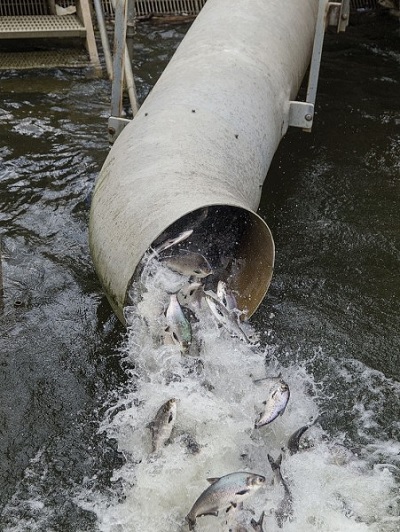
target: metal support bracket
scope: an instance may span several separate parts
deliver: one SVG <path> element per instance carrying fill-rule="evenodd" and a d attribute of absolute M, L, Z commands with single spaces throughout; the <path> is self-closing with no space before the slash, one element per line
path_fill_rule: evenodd
<path fill-rule="evenodd" d="M 306 98 L 306 102 L 294 101 L 290 101 L 288 124 L 290 126 L 302 128 L 305 132 L 310 132 L 313 124 L 314 112 L 322 51 L 323 44 L 326 27 L 332 25 L 336 26 L 338 32 L 345 31 L 348 24 L 350 8 L 350 0 L 342 0 L 342 2 L 330 2 L 327 0 L 319 0 L 318 10 L 312 54 L 310 66 Z"/>
<path fill-rule="evenodd" d="M 342 2 L 328 2 L 327 23 L 328 26 L 336 26 L 338 32 L 344 32 L 347 27 L 349 22 L 350 8 L 350 0 L 342 0 Z"/>
<path fill-rule="evenodd" d="M 290 101 L 289 116 L 289 125 L 295 127 L 306 129 L 311 129 L 314 113 L 314 105 L 308 102 Z"/>
<path fill-rule="evenodd" d="M 114 116 L 110 116 L 108 120 L 108 140 L 110 144 L 113 144 L 127 124 L 131 122 L 131 120 Z"/>

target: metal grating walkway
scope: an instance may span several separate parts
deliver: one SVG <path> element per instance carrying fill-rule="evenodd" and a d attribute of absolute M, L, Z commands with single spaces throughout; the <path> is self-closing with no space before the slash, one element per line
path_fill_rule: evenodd
<path fill-rule="evenodd" d="M 79 20 L 76 15 L 68 15 L 60 17 L 49 15 L 36 15 L 34 16 L 12 16 L 0 17 L 0 39 L 38 38 L 69 37 L 80 37 L 84 38 L 86 34 L 85 28 Z"/>
<path fill-rule="evenodd" d="M 59 68 L 81 68 L 90 66 L 88 59 L 87 53 L 81 50 L 71 49 L 58 50 L 30 52 L 0 53 L 0 70 L 11 70 L 15 69 L 20 70 L 36 69 Z"/>

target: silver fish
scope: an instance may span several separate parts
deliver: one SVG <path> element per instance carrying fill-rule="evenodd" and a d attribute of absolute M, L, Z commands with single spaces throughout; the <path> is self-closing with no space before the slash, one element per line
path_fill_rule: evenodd
<path fill-rule="evenodd" d="M 238 323 L 237 318 L 234 313 L 230 312 L 221 302 L 212 291 L 204 291 L 206 301 L 212 313 L 219 323 L 233 336 L 237 337 L 246 343 L 251 343 L 249 339 Z"/>
<path fill-rule="evenodd" d="M 257 474 L 245 472 L 236 472 L 217 478 L 211 478 L 207 479 L 211 484 L 198 498 L 186 518 L 189 524 L 189 529 L 194 531 L 197 517 L 205 515 L 212 515 L 217 516 L 220 510 L 228 510 L 241 504 L 244 499 L 249 496 L 265 484 L 265 477 Z"/>
<path fill-rule="evenodd" d="M 170 239 L 168 239 L 161 244 L 156 247 L 155 247 L 153 251 L 154 255 L 157 255 L 163 251 L 185 240 L 190 236 L 192 235 L 193 231 L 193 229 L 185 231 L 184 231 L 180 233 L 177 237 Z"/>
<path fill-rule="evenodd" d="M 171 270 L 179 274 L 190 277 L 204 278 L 212 273 L 212 269 L 207 259 L 201 254 L 180 249 L 179 254 L 160 258 L 160 262 Z"/>
<path fill-rule="evenodd" d="M 276 461 L 268 454 L 268 459 L 270 464 L 275 478 L 279 484 L 281 484 L 284 490 L 284 496 L 279 506 L 275 511 L 275 515 L 278 526 L 282 528 L 285 520 L 291 518 L 293 514 L 293 502 L 292 495 L 290 491 L 286 482 L 282 476 L 280 467 L 282 460 L 282 455 L 281 453 Z"/>
<path fill-rule="evenodd" d="M 311 422 L 307 425 L 301 427 L 292 434 L 289 438 L 287 446 L 289 453 L 292 455 L 298 452 L 300 447 L 300 439 L 302 435 L 320 419 L 320 416 L 317 416 L 315 420 Z"/>
<path fill-rule="evenodd" d="M 163 404 L 159 409 L 153 421 L 146 426 L 151 430 L 152 436 L 152 452 L 154 453 L 159 451 L 170 437 L 176 420 L 177 408 L 177 400 L 173 398 Z"/>
<path fill-rule="evenodd" d="M 165 250 L 181 242 L 189 237 L 193 232 L 193 230 L 189 230 L 180 233 L 176 238 L 168 239 L 161 244 L 155 247 L 154 249 L 150 247 L 151 252 L 143 257 L 144 266 L 142 272 L 143 280 L 145 283 L 150 272 L 149 271 L 150 266 L 155 258 L 159 258 L 159 254 Z"/>
<path fill-rule="evenodd" d="M 237 302 L 232 290 L 228 288 L 226 282 L 219 280 L 217 287 L 217 297 L 227 309 L 231 312 L 238 311 Z"/>
<path fill-rule="evenodd" d="M 170 302 L 165 314 L 166 322 L 165 332 L 170 336 L 175 344 L 179 345 L 183 353 L 187 353 L 192 340 L 192 332 L 190 323 L 186 318 L 178 301 L 177 294 L 170 294 Z"/>
<path fill-rule="evenodd" d="M 177 295 L 179 303 L 184 306 L 194 310 L 199 307 L 202 295 L 202 287 L 203 285 L 199 282 L 189 282 L 183 286 L 180 290 Z"/>
<path fill-rule="evenodd" d="M 264 402 L 265 406 L 264 412 L 260 416 L 258 420 L 255 424 L 255 428 L 259 428 L 275 420 L 279 415 L 283 415 L 290 397 L 290 392 L 288 384 L 279 377 L 273 385 L 268 400 Z"/>

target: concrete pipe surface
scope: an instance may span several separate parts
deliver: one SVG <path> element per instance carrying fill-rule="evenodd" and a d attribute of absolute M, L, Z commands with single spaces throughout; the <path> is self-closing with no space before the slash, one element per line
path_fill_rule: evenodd
<path fill-rule="evenodd" d="M 217 242 L 237 259 L 239 266 L 231 277 L 231 286 L 240 294 L 238 305 L 251 315 L 262 301 L 271 281 L 274 259 L 274 242 L 269 228 L 255 212 L 258 208 L 263 183 L 273 156 L 288 126 L 289 102 L 294 99 L 310 61 L 318 4 L 317 0 L 208 0 L 150 94 L 131 123 L 127 125 L 111 149 L 96 184 L 92 201 L 89 229 L 91 251 L 96 270 L 114 311 L 122 321 L 128 291 L 144 254 L 154 242 L 191 226 L 202 235 L 201 253 Z M 226 256 L 214 249 L 209 259 L 214 269 L 220 271 Z M 191 250 L 199 250 L 195 237 Z"/>

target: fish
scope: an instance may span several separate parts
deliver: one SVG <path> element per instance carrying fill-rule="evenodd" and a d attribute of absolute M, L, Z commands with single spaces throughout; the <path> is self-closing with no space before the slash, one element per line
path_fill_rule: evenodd
<path fill-rule="evenodd" d="M 177 410 L 177 401 L 175 398 L 171 398 L 162 405 L 157 412 L 155 418 L 146 426 L 151 430 L 152 436 L 152 453 L 158 452 L 165 444 L 170 437 L 176 420 Z"/>
<path fill-rule="evenodd" d="M 219 511 L 223 510 L 227 511 L 240 505 L 244 499 L 252 494 L 264 485 L 266 480 L 264 476 L 258 474 L 246 472 L 235 472 L 220 477 L 206 479 L 212 484 L 198 497 L 186 518 L 189 525 L 189 530 L 195 530 L 196 520 L 199 516 L 209 515 L 218 516 Z"/>
<path fill-rule="evenodd" d="M 187 354 L 192 340 L 192 332 L 190 323 L 186 318 L 178 301 L 176 292 L 175 294 L 170 294 L 170 301 L 165 313 L 166 323 L 165 331 L 170 337 L 175 344 L 179 345 L 183 354 Z"/>
<path fill-rule="evenodd" d="M 299 450 L 300 439 L 302 435 L 306 432 L 311 425 L 306 425 L 301 427 L 293 433 L 290 437 L 288 441 L 287 447 L 290 455 L 296 454 Z"/>
<path fill-rule="evenodd" d="M 264 412 L 260 414 L 259 420 L 255 422 L 255 428 L 259 428 L 270 423 L 280 415 L 283 415 L 290 397 L 290 392 L 288 384 L 280 377 L 275 379 L 275 381 L 271 389 L 271 392 L 268 399 L 264 402 L 265 406 Z"/>
<path fill-rule="evenodd" d="M 263 522 L 265 517 L 265 513 L 263 510 L 258 521 L 257 520 L 256 522 L 254 518 L 252 518 L 250 523 L 253 529 L 257 532 L 263 532 Z"/>
<path fill-rule="evenodd" d="M 189 308 L 195 310 L 200 306 L 202 295 L 202 289 L 203 285 L 199 282 L 189 282 L 183 286 L 177 294 L 178 300 L 181 305 Z"/>
<path fill-rule="evenodd" d="M 285 480 L 284 479 L 281 473 L 282 454 L 281 453 L 276 461 L 268 453 L 267 457 L 274 475 L 274 477 L 277 481 L 283 487 L 284 491 L 284 496 L 279 506 L 275 511 L 275 517 L 279 528 L 283 528 L 284 521 L 291 518 L 293 514 L 293 502 L 292 495 Z"/>
<path fill-rule="evenodd" d="M 167 249 L 185 240 L 190 236 L 192 235 L 193 231 L 193 229 L 189 229 L 191 230 L 184 231 L 180 233 L 174 238 L 168 239 L 161 244 L 154 248 L 153 251 L 154 256 L 157 255 Z"/>
<path fill-rule="evenodd" d="M 188 230 L 183 232 L 182 232 L 174 238 L 168 239 L 159 245 L 154 248 L 150 247 L 150 252 L 145 254 L 142 260 L 144 264 L 142 272 L 144 282 L 148 277 L 150 273 L 149 269 L 155 258 L 159 258 L 159 254 L 169 248 L 183 241 L 189 237 L 193 232 L 193 230 Z"/>
<path fill-rule="evenodd" d="M 246 334 L 240 326 L 234 313 L 230 312 L 221 302 L 216 296 L 214 292 L 210 291 L 204 291 L 205 299 L 213 315 L 220 324 L 233 336 L 237 337 L 245 343 L 250 344 L 250 340 Z"/>
<path fill-rule="evenodd" d="M 159 262 L 171 270 L 181 275 L 189 277 L 203 278 L 206 277 L 212 273 L 212 269 L 207 259 L 202 254 L 184 250 L 180 250 L 178 254 L 159 258 Z"/>
<path fill-rule="evenodd" d="M 227 309 L 231 312 L 236 311 L 237 313 L 238 309 L 237 306 L 237 302 L 232 290 L 228 288 L 226 282 L 219 280 L 217 287 L 217 297 Z"/>
<path fill-rule="evenodd" d="M 300 439 L 303 434 L 320 420 L 323 414 L 319 414 L 313 421 L 306 425 L 301 427 L 294 432 L 289 438 L 287 446 L 290 455 L 296 454 L 299 450 L 300 444 Z"/>

